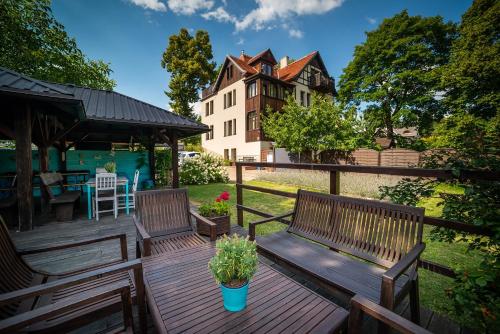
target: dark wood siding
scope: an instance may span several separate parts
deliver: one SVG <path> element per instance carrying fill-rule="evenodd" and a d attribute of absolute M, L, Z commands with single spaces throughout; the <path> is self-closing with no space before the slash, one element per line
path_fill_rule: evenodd
<path fill-rule="evenodd" d="M 219 91 L 243 78 L 243 73 L 239 70 L 237 66 L 231 62 L 227 65 L 233 67 L 233 75 L 231 79 L 227 79 L 226 71 L 226 67 L 225 66 L 222 70 L 224 75 L 222 79 L 218 88 L 218 92 Z"/>

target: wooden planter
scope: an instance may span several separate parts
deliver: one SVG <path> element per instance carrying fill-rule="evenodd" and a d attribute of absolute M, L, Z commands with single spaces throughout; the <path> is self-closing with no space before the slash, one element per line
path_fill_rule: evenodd
<path fill-rule="evenodd" d="M 229 235 L 230 231 L 230 216 L 226 215 L 228 216 L 210 217 L 206 217 L 211 221 L 217 224 L 216 230 L 216 234 L 218 235 L 227 234 Z M 210 236 L 210 234 L 209 227 L 205 224 L 200 224 L 199 220 L 197 218 L 197 232 L 202 235 L 209 236 Z"/>

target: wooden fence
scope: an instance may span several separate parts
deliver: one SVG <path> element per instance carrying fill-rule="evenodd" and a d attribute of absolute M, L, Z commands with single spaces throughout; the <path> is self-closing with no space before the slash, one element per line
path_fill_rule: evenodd
<path fill-rule="evenodd" d="M 422 177 L 431 177 L 441 179 L 448 179 L 455 178 L 451 170 L 443 169 L 431 169 L 400 167 L 385 167 L 353 165 L 317 164 L 303 163 L 276 163 L 254 162 L 236 162 L 237 213 L 237 223 L 243 227 L 243 213 L 247 212 L 267 218 L 273 216 L 273 214 L 261 211 L 244 205 L 243 196 L 243 189 L 291 198 L 296 198 L 296 193 L 288 192 L 243 184 L 243 167 L 297 169 L 307 170 L 328 171 L 330 175 L 329 180 L 329 190 L 331 194 L 340 194 L 340 176 L 341 172 L 346 172 L 376 174 Z M 491 235 L 491 231 L 481 227 L 460 222 L 446 220 L 434 217 L 424 216 L 424 224 L 451 229 L 462 232 L 478 235 L 487 236 Z M 460 180 L 483 180 L 500 181 L 500 172 L 490 172 L 467 170 L 463 170 L 459 176 Z M 446 266 L 426 260 L 419 260 L 419 267 L 450 277 L 454 277 L 455 273 L 452 269 Z"/>

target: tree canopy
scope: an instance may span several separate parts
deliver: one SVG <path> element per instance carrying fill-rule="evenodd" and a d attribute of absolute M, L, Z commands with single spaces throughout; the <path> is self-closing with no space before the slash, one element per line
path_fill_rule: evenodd
<path fill-rule="evenodd" d="M 62 83 L 68 83 L 100 89 L 112 90 L 116 83 L 109 77 L 112 71 L 109 64 L 102 61 L 88 59 L 78 47 L 75 40 L 67 35 L 62 24 L 55 19 L 50 7 L 51 0 L 2 0 L 0 4 L 0 66 L 5 67 L 41 80 Z"/>
<path fill-rule="evenodd" d="M 459 38 L 454 42 L 451 52 L 450 62 L 445 68 L 443 78 L 443 86 L 447 92 L 445 100 L 451 106 L 452 112 L 466 112 L 485 119 L 493 117 L 499 112 L 500 96 L 500 46 L 499 42 L 500 30 L 500 2 L 495 0 L 476 0 L 462 17 L 462 21 L 459 28 Z"/>
<path fill-rule="evenodd" d="M 316 154 L 316 159 L 320 152 L 326 150 L 351 151 L 358 147 L 359 141 L 359 134 L 356 119 L 356 115 L 354 109 L 344 111 L 338 103 L 333 102 L 330 98 L 317 94 L 313 94 L 312 99 L 312 103 L 310 107 L 305 107 L 298 104 L 292 95 L 288 95 L 286 103 L 281 111 L 276 112 L 267 107 L 266 111 L 266 115 L 263 119 L 263 129 L 266 136 L 272 138 L 276 143 L 278 147 L 283 147 L 293 153 L 299 153 L 310 150 Z"/>
<path fill-rule="evenodd" d="M 441 66 L 447 64 L 452 43 L 456 36 L 456 26 L 452 23 L 444 23 L 440 16 L 431 17 L 411 16 L 405 10 L 391 18 L 385 19 L 377 29 L 366 33 L 367 39 L 363 44 L 356 46 L 353 59 L 344 70 L 339 83 L 339 97 L 342 102 L 348 105 L 364 106 L 364 118 L 372 131 L 377 128 L 385 129 L 387 137 L 391 139 L 391 146 L 394 146 L 394 126 L 418 126 L 420 134 L 424 134 L 430 131 L 433 121 L 441 119 L 445 112 L 441 106 L 439 95 L 439 87 Z"/>
<path fill-rule="evenodd" d="M 214 80 L 216 74 L 215 70 L 216 64 L 213 60 L 212 48 L 209 36 L 207 32 L 199 29 L 194 36 L 190 35 L 187 29 L 182 28 L 177 35 L 171 35 L 169 38 L 169 43 L 162 57 L 161 66 L 167 70 L 170 74 L 169 90 L 164 93 L 170 98 L 172 110 L 177 113 L 187 117 L 194 118 L 192 104 L 199 100 L 199 90 Z"/>

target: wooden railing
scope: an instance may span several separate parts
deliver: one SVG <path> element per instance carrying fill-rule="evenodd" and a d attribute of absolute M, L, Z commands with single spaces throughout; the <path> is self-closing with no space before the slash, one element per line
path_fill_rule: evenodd
<path fill-rule="evenodd" d="M 340 194 L 340 176 L 341 172 L 346 172 L 376 174 L 395 175 L 413 177 L 424 177 L 435 178 L 444 180 L 447 179 L 456 178 L 452 171 L 447 169 L 432 169 L 397 167 L 388 167 L 348 165 L 293 163 L 238 162 L 237 161 L 236 167 L 237 211 L 237 223 L 243 227 L 243 212 L 247 212 L 267 218 L 273 216 L 273 214 L 261 211 L 244 205 L 243 198 L 243 189 L 291 198 L 296 198 L 296 193 L 287 192 L 273 189 L 243 184 L 243 167 L 295 169 L 322 171 L 329 172 L 329 190 L 330 194 Z M 481 227 L 460 222 L 446 220 L 434 217 L 424 216 L 424 224 L 434 226 L 446 228 L 477 235 L 486 236 L 491 235 L 491 231 Z M 491 172 L 472 170 L 462 170 L 458 176 L 459 180 L 481 180 L 500 181 L 500 172 Z M 426 260 L 419 260 L 420 267 L 445 276 L 454 277 L 455 273 L 452 269 L 446 266 Z"/>

